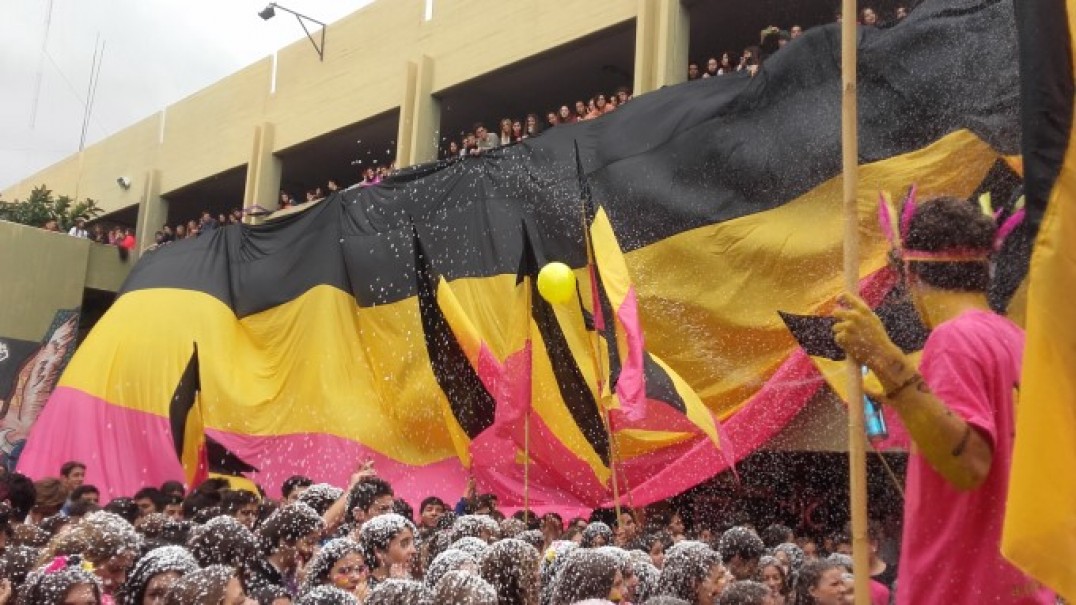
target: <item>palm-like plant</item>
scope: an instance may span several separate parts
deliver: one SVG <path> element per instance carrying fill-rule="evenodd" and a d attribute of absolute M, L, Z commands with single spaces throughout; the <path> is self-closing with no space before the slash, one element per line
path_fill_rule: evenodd
<path fill-rule="evenodd" d="M 66 231 L 76 224 L 77 219 L 92 220 L 104 212 L 90 197 L 77 202 L 65 194 L 54 198 L 52 191 L 42 185 L 33 189 L 29 197 L 24 201 L 5 202 L 0 199 L 0 219 L 31 226 L 42 227 L 50 220 L 55 220 L 62 231 Z"/>

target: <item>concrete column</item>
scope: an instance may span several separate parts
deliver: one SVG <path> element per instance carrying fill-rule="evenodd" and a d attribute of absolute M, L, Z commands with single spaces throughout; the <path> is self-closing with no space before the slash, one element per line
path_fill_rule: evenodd
<path fill-rule="evenodd" d="M 657 13 L 657 0 L 637 0 L 635 55 L 633 94 L 638 95 L 654 90 L 654 61 L 656 49 Z"/>
<path fill-rule="evenodd" d="M 282 160 L 273 152 L 274 144 L 274 125 L 270 122 L 266 122 L 254 128 L 251 157 L 248 163 L 243 204 L 245 208 L 257 205 L 274 212 L 277 208 L 282 176 Z M 250 221 L 249 215 L 245 220 Z"/>
<path fill-rule="evenodd" d="M 136 221 L 136 235 L 138 244 L 136 254 L 154 245 L 154 235 L 157 230 L 168 221 L 168 214 L 169 210 L 168 201 L 160 195 L 160 186 L 161 178 L 159 170 L 153 169 L 145 172 L 143 191 L 139 205 Z"/>
<path fill-rule="evenodd" d="M 636 28 L 636 42 L 634 94 L 640 94 L 651 91 L 666 85 L 676 84 L 686 80 L 690 32 L 690 15 L 682 0 L 638 0 Z"/>
<path fill-rule="evenodd" d="M 414 61 L 406 61 L 405 69 L 404 87 L 401 100 L 397 139 L 397 150 L 395 162 L 398 169 L 406 167 L 411 165 L 413 132 L 415 127 L 415 103 L 418 86 L 418 64 Z"/>
<path fill-rule="evenodd" d="M 408 166 L 437 159 L 440 131 L 440 102 L 432 93 L 434 62 L 432 58 L 423 54 L 415 61 L 409 61 L 406 66 L 407 73 L 401 106 L 397 146 L 397 167 Z"/>
<path fill-rule="evenodd" d="M 412 136 L 410 145 L 411 155 L 411 164 L 415 164 L 437 160 L 440 140 L 440 125 L 441 109 L 440 100 L 433 95 L 433 76 L 435 65 L 434 61 L 431 57 L 424 55 L 418 60 L 415 96 L 413 107 L 414 114 Z"/>
<path fill-rule="evenodd" d="M 686 72 L 689 59 L 690 25 L 690 15 L 682 0 L 657 0 L 658 24 L 654 70 L 654 88 L 686 82 Z"/>

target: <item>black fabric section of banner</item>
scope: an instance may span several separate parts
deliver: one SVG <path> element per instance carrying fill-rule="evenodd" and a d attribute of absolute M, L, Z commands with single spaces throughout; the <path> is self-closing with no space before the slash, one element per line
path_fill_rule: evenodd
<path fill-rule="evenodd" d="M 648 400 L 663 403 L 686 415 L 686 405 L 673 381 L 664 368 L 657 364 L 649 353 L 644 352 L 643 363 L 646 396 Z"/>
<path fill-rule="evenodd" d="M 1022 146 L 1024 161 L 1024 178 L 1029 227 L 1033 235 L 1038 229 L 1066 154 L 1071 134 L 1076 86 L 1074 82 L 1072 51 L 1072 32 L 1068 30 L 1069 18 L 1065 0 L 1021 0 L 1015 4 L 1019 52 L 1022 133 Z"/>
<path fill-rule="evenodd" d="M 626 252 L 692 229 L 776 208 L 840 174 L 840 108 L 839 27 L 830 25 L 812 29 L 771 57 L 756 77 L 738 74 L 689 82 L 639 96 L 602 118 L 553 128 L 539 136 L 474 157 L 410 167 L 378 186 L 348 189 L 300 212 L 257 226 L 229 226 L 143 254 L 121 291 L 168 287 L 199 291 L 220 299 L 241 317 L 280 305 L 321 284 L 354 293 L 360 305 L 384 304 L 415 295 L 415 278 L 398 271 L 410 262 L 406 250 L 392 244 L 413 220 L 422 230 L 430 256 L 447 279 L 515 273 L 521 247 L 517 227 L 523 218 L 535 227 L 539 255 L 578 267 L 585 265 L 577 161 L 583 168 L 594 197 L 605 208 Z M 917 150 L 958 129 L 969 129 L 1000 151 L 1015 154 L 1019 148 L 1018 81 L 1012 0 L 935 0 L 918 6 L 907 19 L 889 29 L 862 28 L 859 42 L 860 160 L 870 163 Z M 1052 62 L 1067 58 L 1059 46 L 1048 53 Z M 832 212 L 840 213 L 840 199 L 833 198 Z"/>
<path fill-rule="evenodd" d="M 609 436 L 597 402 L 582 372 L 577 363 L 550 303 L 543 298 L 536 287 L 537 271 L 530 275 L 532 315 L 544 343 L 561 398 L 576 424 L 595 452 L 606 466 L 610 466 L 611 456 Z M 527 249 L 532 240 L 525 225 L 523 239 L 525 246 L 520 266 L 528 266 L 537 257 L 533 249 Z"/>
<path fill-rule="evenodd" d="M 177 456 L 182 462 L 186 433 L 186 423 L 189 415 L 194 409 L 198 393 L 201 389 L 198 350 L 195 342 L 191 357 L 175 388 L 169 407 L 169 416 L 174 448 Z"/>
<path fill-rule="evenodd" d="M 206 434 L 206 456 L 209 472 L 232 476 L 240 476 L 244 473 L 251 472 L 256 472 L 260 470 L 246 462 L 210 436 Z"/>
<path fill-rule="evenodd" d="M 413 243 L 419 306 L 426 346 L 435 378 L 445 395 L 455 419 L 468 437 L 473 439 L 493 424 L 495 417 L 496 401 L 486 388 L 457 340 L 436 300 L 437 281 L 416 229 L 413 229 Z"/>

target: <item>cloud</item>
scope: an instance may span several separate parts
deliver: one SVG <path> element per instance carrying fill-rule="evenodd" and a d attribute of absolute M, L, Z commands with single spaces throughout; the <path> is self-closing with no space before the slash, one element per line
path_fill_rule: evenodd
<path fill-rule="evenodd" d="M 5 92 L 0 97 L 0 187 L 5 187 L 78 151 L 95 41 L 100 37 L 105 47 L 87 140 L 87 146 L 130 125 L 305 36 L 294 18 L 280 11 L 273 20 L 264 21 L 255 14 L 267 4 L 264 0 L 52 0 L 51 22 L 43 51 L 49 1 L 8 3 L 0 27 L 0 78 Z M 283 5 L 330 24 L 368 4 L 373 0 L 293 0 Z M 41 84 L 34 119 L 36 85 L 39 73 Z"/>

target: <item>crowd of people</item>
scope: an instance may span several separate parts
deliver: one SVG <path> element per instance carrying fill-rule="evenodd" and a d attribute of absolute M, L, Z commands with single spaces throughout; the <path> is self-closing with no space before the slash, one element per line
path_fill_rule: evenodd
<path fill-rule="evenodd" d="M 668 508 L 597 510 L 588 518 L 565 519 L 554 511 L 540 517 L 524 509 L 505 517 L 494 494 L 477 494 L 473 483 L 453 507 L 437 496 L 426 497 L 415 510 L 369 464 L 353 475 L 346 490 L 296 475 L 283 482 L 279 501 L 231 486 L 226 478 L 211 478 L 188 493 L 179 481 L 143 488 L 130 497 L 115 498 L 102 507 L 100 490 L 85 483 L 86 465 L 72 460 L 60 469 L 60 476 L 34 481 L 13 472 L 0 480 L 0 605 L 96 605 L 101 603 L 199 605 L 365 604 L 370 605 L 570 605 L 576 603 L 628 603 L 662 605 L 839 604 L 847 602 L 852 570 L 847 537 L 824 543 L 776 524 L 758 530 L 749 523 L 721 529 L 691 525 L 688 512 Z M 877 560 L 870 571 L 879 596 L 876 603 L 886 603 L 895 575 L 893 566 Z"/>

